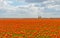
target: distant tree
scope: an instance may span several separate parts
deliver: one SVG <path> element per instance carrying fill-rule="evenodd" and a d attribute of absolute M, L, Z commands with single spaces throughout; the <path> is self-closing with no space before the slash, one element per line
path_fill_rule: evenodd
<path fill-rule="evenodd" d="M 41 16 L 38 16 L 38 18 L 41 18 Z"/>

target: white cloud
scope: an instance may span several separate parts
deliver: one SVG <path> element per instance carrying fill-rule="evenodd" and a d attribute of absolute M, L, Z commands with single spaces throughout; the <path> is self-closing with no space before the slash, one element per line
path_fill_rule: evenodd
<path fill-rule="evenodd" d="M 44 9 L 40 9 L 40 11 L 38 15 L 42 17 L 43 18 L 52 18 L 50 17 L 55 18 L 60 18 L 60 0 L 49 0 L 45 1 L 41 3 L 41 7 L 40 8 L 44 7 L 42 8 Z"/>
<path fill-rule="evenodd" d="M 1 12 L 0 17 L 3 18 L 9 17 L 7 18 L 11 17 L 14 18 L 12 17 L 17 18 L 27 18 L 25 17 L 32 18 L 37 18 L 38 16 L 45 17 L 59 17 L 60 7 L 60 3 L 59 5 L 60 0 L 42 0 L 42 3 L 41 1 L 38 3 L 39 0 L 37 0 L 37 3 L 36 0 L 32 0 L 34 1 L 32 3 L 31 0 L 30 1 L 27 0 L 27 1 L 29 1 L 27 2 L 25 0 L 14 0 L 18 2 L 21 1 L 19 2 L 24 2 L 24 1 L 27 3 L 28 3 L 27 5 L 15 5 L 17 6 L 12 5 L 10 5 L 14 2 L 10 0 L 0 0 L 0 10 L 3 10 L 1 11 L 0 12 Z M 28 2 L 31 2 L 29 3 Z M 3 12 L 2 13 L 2 11 L 3 11 Z"/>
<path fill-rule="evenodd" d="M 35 5 L 30 4 L 23 6 L 13 6 L 9 4 L 9 2 L 12 3 L 11 1 L 7 2 L 9 1 L 3 1 L 1 2 L 0 2 L 2 5 L 0 5 L 0 9 L 2 9 L 2 11 L 5 10 L 5 12 L 1 14 L 0 15 L 1 18 L 37 18 L 38 17 L 37 10 L 38 12 L 37 8 L 39 8 L 34 6 Z M 2 4 L 2 3 L 3 3 L 4 4 Z"/>

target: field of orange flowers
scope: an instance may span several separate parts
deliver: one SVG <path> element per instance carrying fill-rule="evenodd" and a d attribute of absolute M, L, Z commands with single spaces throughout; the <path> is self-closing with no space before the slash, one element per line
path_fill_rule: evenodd
<path fill-rule="evenodd" d="M 60 38 L 60 19 L 56 18 L 58 19 L 49 18 L 45 18 L 37 19 L 32 18 L 34 19 L 31 18 L 29 19 L 0 19 L 0 38 Z"/>

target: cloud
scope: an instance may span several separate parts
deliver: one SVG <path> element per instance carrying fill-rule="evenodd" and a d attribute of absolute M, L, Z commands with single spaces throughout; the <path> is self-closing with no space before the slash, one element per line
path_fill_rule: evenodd
<path fill-rule="evenodd" d="M 39 11 L 39 16 L 43 17 L 44 18 L 52 18 L 50 17 L 55 18 L 60 18 L 60 7 L 59 0 L 49 0 L 42 2 L 40 8 L 43 7 L 45 9 L 39 9 L 41 10 L 41 14 Z M 57 4 L 57 2 L 58 2 L 58 3 Z"/>
<path fill-rule="evenodd" d="M 39 3 L 47 0 L 25 0 L 25 2 L 32 3 Z"/>
<path fill-rule="evenodd" d="M 28 4 L 28 5 L 19 5 L 19 6 L 13 6 L 13 5 L 11 5 L 6 0 L 4 4 L 4 1 L 2 3 L 0 2 L 2 5 L 0 5 L 1 6 L 0 9 L 1 10 L 0 13 L 2 13 L 0 14 L 0 18 L 37 18 L 39 16 L 37 15 L 37 9 L 38 7 L 35 7 L 34 4 Z M 2 3 L 3 3 L 3 4 Z M 6 4 L 5 4 L 6 3 Z"/>
<path fill-rule="evenodd" d="M 60 17 L 60 0 L 0 0 L 0 18 L 37 18 L 39 16 L 46 18 L 46 17 L 50 18 L 51 17 Z"/>

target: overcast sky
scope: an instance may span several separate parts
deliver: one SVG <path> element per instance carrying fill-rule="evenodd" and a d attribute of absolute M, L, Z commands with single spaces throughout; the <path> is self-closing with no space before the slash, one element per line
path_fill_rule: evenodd
<path fill-rule="evenodd" d="M 60 18 L 60 0 L 0 0 L 0 18 L 38 18 L 38 16 L 40 16 L 44 18 L 49 18 L 53 17 L 54 19 L 54 17 L 59 18 Z"/>

